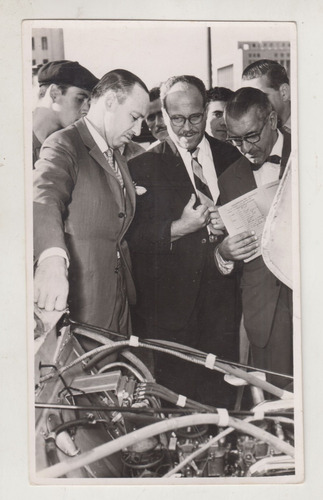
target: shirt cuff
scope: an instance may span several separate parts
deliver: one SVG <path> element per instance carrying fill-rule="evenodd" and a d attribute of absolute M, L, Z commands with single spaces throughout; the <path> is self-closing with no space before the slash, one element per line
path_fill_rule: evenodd
<path fill-rule="evenodd" d="M 224 259 L 220 254 L 219 249 L 219 247 L 217 246 L 214 253 L 215 259 L 216 264 L 219 270 L 223 275 L 227 275 L 231 273 L 233 271 L 234 265 L 234 261 Z"/>
<path fill-rule="evenodd" d="M 58 256 L 63 257 L 66 261 L 66 265 L 68 269 L 69 265 L 69 260 L 67 254 L 65 250 L 59 247 L 52 247 L 45 250 L 41 253 L 37 262 L 38 266 L 45 258 L 53 256 Z"/>

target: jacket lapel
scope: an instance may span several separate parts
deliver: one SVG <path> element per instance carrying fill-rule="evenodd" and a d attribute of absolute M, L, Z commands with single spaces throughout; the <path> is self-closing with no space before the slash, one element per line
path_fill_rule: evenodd
<path fill-rule="evenodd" d="M 235 166 L 235 174 L 238 180 L 237 185 L 237 189 L 239 190 L 240 196 L 248 192 L 257 188 L 257 185 L 252 171 L 251 164 L 246 158 L 242 157 L 237 162 Z"/>
<path fill-rule="evenodd" d="M 110 168 L 104 155 L 94 140 L 87 127 L 83 118 L 75 123 L 77 129 L 85 146 L 89 149 L 89 154 L 105 171 L 105 172 L 115 180 L 111 185 L 116 197 L 116 201 L 119 205 L 121 209 L 124 208 L 124 199 L 121 187 L 114 171 Z M 117 151 L 115 151 L 115 158 L 122 173 L 124 180 L 126 191 L 126 195 L 129 201 L 128 206 L 130 209 L 130 216 L 133 217 L 135 206 L 135 192 L 125 158 Z"/>
<path fill-rule="evenodd" d="M 133 183 L 127 164 L 125 157 L 118 151 L 116 149 L 115 153 L 115 159 L 119 167 L 123 177 L 125 187 L 127 203 L 127 207 L 129 207 L 129 212 L 128 214 L 131 218 L 134 214 L 136 201 L 135 198 L 135 191 Z M 120 190 L 121 192 L 121 187 Z"/>
<path fill-rule="evenodd" d="M 80 120 L 74 123 L 78 131 L 85 146 L 89 149 L 89 153 L 92 158 L 109 174 L 115 177 L 114 173 L 111 170 L 107 163 L 107 161 L 104 156 L 100 149 L 95 142 L 86 125 L 83 118 Z"/>
<path fill-rule="evenodd" d="M 162 144 L 162 149 L 161 160 L 163 163 L 163 172 L 165 176 L 169 181 L 169 186 L 172 186 L 179 196 L 187 203 L 187 199 L 195 190 L 183 161 L 175 145 L 171 139 L 167 138 Z"/>

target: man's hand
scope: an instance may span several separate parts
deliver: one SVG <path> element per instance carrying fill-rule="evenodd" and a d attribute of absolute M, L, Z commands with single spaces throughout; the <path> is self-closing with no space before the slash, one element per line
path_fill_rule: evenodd
<path fill-rule="evenodd" d="M 244 260 L 252 256 L 257 252 L 258 248 L 257 238 L 253 231 L 246 231 L 232 237 L 228 236 L 222 241 L 218 248 L 220 254 L 224 259 L 229 260 L 233 260 L 237 261 Z"/>
<path fill-rule="evenodd" d="M 57 256 L 50 256 L 41 261 L 36 270 L 34 280 L 34 301 L 38 306 L 38 307 L 47 311 L 51 311 L 55 310 L 60 311 L 66 308 L 69 287 L 67 273 L 66 261 L 63 257 Z"/>
<path fill-rule="evenodd" d="M 184 209 L 180 218 L 172 223 L 171 228 L 171 241 L 175 241 L 183 236 L 194 232 L 206 226 L 210 222 L 210 218 L 209 209 L 206 205 L 201 204 L 195 208 L 193 208 L 196 202 L 196 195 L 192 194 L 187 204 Z"/>
<path fill-rule="evenodd" d="M 217 235 L 223 235 L 225 227 L 218 210 L 218 209 L 217 205 L 213 207 L 209 208 L 210 223 L 208 226 L 208 228 L 212 234 Z"/>

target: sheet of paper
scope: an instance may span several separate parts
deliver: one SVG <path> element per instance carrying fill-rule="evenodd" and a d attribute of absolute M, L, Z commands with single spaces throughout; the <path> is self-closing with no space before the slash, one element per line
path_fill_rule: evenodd
<path fill-rule="evenodd" d="M 234 236 L 248 230 L 253 230 L 258 238 L 259 246 L 258 252 L 250 258 L 245 260 L 246 263 L 262 254 L 261 243 L 260 245 L 263 230 L 268 213 L 278 187 L 279 181 L 275 181 L 255 189 L 235 199 L 219 208 L 219 212 L 228 232 L 230 236 Z"/>

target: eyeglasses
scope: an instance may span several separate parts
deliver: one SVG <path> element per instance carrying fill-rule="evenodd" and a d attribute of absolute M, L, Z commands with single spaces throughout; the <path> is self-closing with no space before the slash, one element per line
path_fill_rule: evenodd
<path fill-rule="evenodd" d="M 204 114 L 204 110 L 203 113 L 198 113 L 192 114 L 188 117 L 185 117 L 181 115 L 176 115 L 170 116 L 170 120 L 173 125 L 176 126 L 184 126 L 187 120 L 190 124 L 195 125 L 196 125 L 202 122 Z"/>
<path fill-rule="evenodd" d="M 240 147 L 244 141 L 250 144 L 255 144 L 259 142 L 260 141 L 262 132 L 267 122 L 270 115 L 268 115 L 265 120 L 264 124 L 263 125 L 258 133 L 253 133 L 245 135 L 247 136 L 235 137 L 228 137 L 225 142 L 228 142 L 234 145 Z"/>

